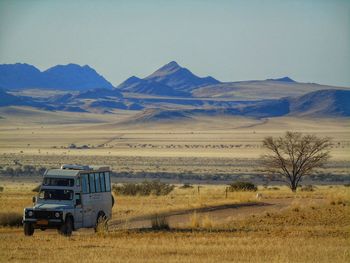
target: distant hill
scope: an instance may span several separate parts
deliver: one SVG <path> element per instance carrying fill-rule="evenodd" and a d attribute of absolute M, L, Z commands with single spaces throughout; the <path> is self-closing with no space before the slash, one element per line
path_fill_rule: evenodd
<path fill-rule="evenodd" d="M 222 98 L 236 100 L 251 100 L 276 99 L 292 96 L 300 96 L 313 91 L 329 89 L 348 89 L 312 83 L 300 83 L 293 80 L 288 77 L 284 77 L 279 79 L 255 80 L 248 81 L 230 82 L 201 87 L 193 91 L 192 96 L 198 98 Z"/>
<path fill-rule="evenodd" d="M 319 91 L 312 92 L 296 98 L 289 99 L 290 105 L 290 114 L 298 116 L 319 117 L 350 117 L 350 90 L 321 90 Z"/>
<path fill-rule="evenodd" d="M 180 66 L 174 61 L 172 61 L 157 70 L 146 78 L 142 79 L 133 76 L 128 79 L 119 85 L 118 88 L 125 92 L 129 92 L 147 94 L 167 96 L 178 96 L 187 97 L 191 96 L 191 91 L 196 88 L 207 85 L 217 84 L 221 83 L 212 77 L 206 77 L 202 78 L 195 75 L 187 69 Z"/>
<path fill-rule="evenodd" d="M 110 97 L 115 97 L 122 98 L 123 96 L 121 92 L 117 89 L 97 88 L 99 89 L 95 89 L 81 92 L 77 95 L 74 97 L 79 98 L 87 98 L 94 99 Z"/>
<path fill-rule="evenodd" d="M 195 75 L 189 70 L 180 66 L 174 61 L 172 61 L 157 70 L 153 73 L 144 79 L 154 82 L 157 82 L 171 87 L 177 90 L 186 91 L 188 92 L 192 90 L 201 86 L 205 86 L 210 85 L 217 84 L 221 83 L 219 81 L 210 76 L 202 78 Z"/>
<path fill-rule="evenodd" d="M 143 79 L 133 76 L 129 78 L 118 86 L 121 91 L 149 95 L 170 96 L 182 97 L 187 98 L 191 97 L 196 98 L 219 98 L 244 101 L 249 101 L 275 99 L 292 96 L 299 96 L 314 91 L 328 89 L 341 89 L 338 87 L 330 86 L 313 83 L 300 83 L 287 76 L 274 79 L 241 81 L 233 82 L 221 82 L 210 76 L 202 78 L 195 75 L 189 70 L 172 61 L 160 68 L 150 75 Z"/>
<path fill-rule="evenodd" d="M 17 64 L 0 64 L 0 87 L 10 90 L 17 89 L 22 89 L 37 88 L 46 89 L 69 90 L 75 90 L 79 91 L 97 88 L 114 89 L 113 85 L 100 75 L 93 69 L 87 65 L 81 66 L 76 64 L 60 65 L 55 66 L 47 70 L 42 72 L 33 65 L 16 63 Z"/>
<path fill-rule="evenodd" d="M 149 109 L 137 115 L 129 121 L 132 123 L 139 122 L 166 121 L 172 121 L 181 119 L 186 120 L 190 119 L 196 116 L 222 116 L 227 115 L 260 118 L 274 117 L 290 115 L 292 116 L 315 117 L 350 117 L 350 90 L 321 90 L 297 97 L 272 100 L 257 101 L 249 104 L 223 108 L 208 108 L 186 109 Z"/>
<path fill-rule="evenodd" d="M 134 76 L 133 76 L 128 79 L 119 85 L 118 88 L 119 89 L 125 92 L 139 93 L 144 94 L 156 95 L 165 96 L 176 96 L 185 97 L 190 96 L 190 93 L 185 92 L 183 91 L 179 91 L 169 86 L 156 82 L 149 80 L 141 79 Z"/>
<path fill-rule="evenodd" d="M 20 89 L 34 87 L 40 87 L 42 80 L 42 74 L 39 69 L 33 66 L 28 64 L 17 63 L 15 64 L 0 64 L 0 87 L 6 89 Z"/>
<path fill-rule="evenodd" d="M 19 97 L 12 95 L 1 89 L 0 90 L 0 106 L 18 105 L 27 105 L 27 102 L 21 97 Z"/>
<path fill-rule="evenodd" d="M 275 79 L 266 79 L 269 81 L 275 81 L 282 82 L 291 83 L 295 83 L 297 82 L 292 79 L 286 76 L 286 77 L 279 78 Z"/>

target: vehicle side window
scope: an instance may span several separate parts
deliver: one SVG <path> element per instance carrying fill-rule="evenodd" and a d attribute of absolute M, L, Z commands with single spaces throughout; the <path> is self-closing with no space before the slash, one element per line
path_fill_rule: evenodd
<path fill-rule="evenodd" d="M 82 190 L 83 194 L 85 194 L 89 193 L 89 187 L 88 178 L 88 174 L 82 174 L 81 177 Z"/>
<path fill-rule="evenodd" d="M 99 174 L 97 173 L 95 173 L 94 176 L 95 180 L 96 192 L 101 192 L 100 182 L 99 178 Z"/>
<path fill-rule="evenodd" d="M 80 193 L 75 193 L 75 205 L 77 206 L 81 205 L 81 197 Z"/>
<path fill-rule="evenodd" d="M 95 186 L 94 173 L 90 173 L 92 174 L 89 174 L 90 191 L 91 193 L 95 193 Z"/>
<path fill-rule="evenodd" d="M 104 173 L 99 173 L 101 188 L 101 192 L 105 192 L 106 191 L 105 184 L 105 180 Z"/>
<path fill-rule="evenodd" d="M 107 192 L 111 191 L 110 178 L 109 172 L 105 172 L 105 178 L 106 190 Z"/>

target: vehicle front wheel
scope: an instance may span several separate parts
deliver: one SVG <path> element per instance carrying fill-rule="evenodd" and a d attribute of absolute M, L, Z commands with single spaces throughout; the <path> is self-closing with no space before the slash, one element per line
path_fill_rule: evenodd
<path fill-rule="evenodd" d="M 62 235 L 67 236 L 71 236 L 73 229 L 73 222 L 71 217 L 67 217 L 65 222 L 58 230 L 58 232 Z"/>
<path fill-rule="evenodd" d="M 108 231 L 108 220 L 104 213 L 100 213 L 97 219 L 95 227 L 95 232 L 100 233 L 104 233 Z"/>
<path fill-rule="evenodd" d="M 32 223 L 25 222 L 23 228 L 24 226 L 24 232 L 25 236 L 32 236 L 34 232 L 34 228 Z"/>

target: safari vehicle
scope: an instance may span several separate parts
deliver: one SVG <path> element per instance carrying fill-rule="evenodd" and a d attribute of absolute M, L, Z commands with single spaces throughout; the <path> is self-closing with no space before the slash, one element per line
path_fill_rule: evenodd
<path fill-rule="evenodd" d="M 39 229 L 43 230 L 56 228 L 60 234 L 70 236 L 73 230 L 81 228 L 90 228 L 107 227 L 107 221 L 111 218 L 112 214 L 111 210 L 114 203 L 113 197 L 111 193 L 110 172 L 109 167 L 101 166 L 62 165 L 60 169 L 50 169 L 45 172 L 38 196 L 33 197 L 33 207 L 25 208 L 23 218 L 24 233 L 27 237 L 33 235 L 35 229 Z"/>

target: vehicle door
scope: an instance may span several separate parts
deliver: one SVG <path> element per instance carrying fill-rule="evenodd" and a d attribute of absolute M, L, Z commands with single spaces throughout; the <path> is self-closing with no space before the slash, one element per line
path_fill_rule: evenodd
<path fill-rule="evenodd" d="M 94 175 L 92 172 L 92 174 L 83 174 L 81 175 L 82 191 L 81 199 L 82 215 L 82 223 L 83 227 L 90 227 L 94 226 L 95 222 L 93 215 L 93 208 L 92 197 L 95 192 L 94 179 Z M 92 175 L 91 180 L 90 177 L 91 175 Z"/>
<path fill-rule="evenodd" d="M 81 194 L 79 193 L 75 193 L 74 210 L 74 225 L 76 229 L 83 227 L 83 212 L 81 198 Z"/>

